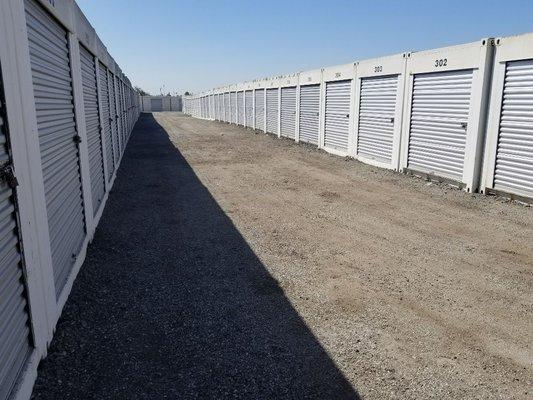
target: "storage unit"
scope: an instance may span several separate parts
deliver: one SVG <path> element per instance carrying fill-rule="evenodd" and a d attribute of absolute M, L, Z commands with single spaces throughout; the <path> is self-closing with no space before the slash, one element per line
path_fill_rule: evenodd
<path fill-rule="evenodd" d="M 235 92 L 230 92 L 230 121 L 228 122 L 236 124 L 237 122 L 237 93 Z"/>
<path fill-rule="evenodd" d="M 221 103 L 220 99 L 220 95 L 221 94 L 217 93 L 214 95 L 215 113 L 215 120 L 220 121 L 220 114 L 221 116 L 220 109 Z"/>
<path fill-rule="evenodd" d="M 279 136 L 279 110 L 280 106 L 279 101 L 279 84 L 278 79 L 268 82 L 268 87 L 266 90 L 266 132 L 274 134 Z"/>
<path fill-rule="evenodd" d="M 253 109 L 254 105 L 254 100 L 253 91 L 251 90 L 246 90 L 245 93 L 245 126 L 248 127 L 253 128 L 254 113 Z"/>
<path fill-rule="evenodd" d="M 484 171 L 481 190 L 487 194 L 491 192 L 508 195 L 531 202 L 533 198 L 533 34 L 499 38 L 495 42 L 494 72 L 493 76 L 485 155 Z"/>
<path fill-rule="evenodd" d="M 110 115 L 110 120 L 111 126 L 114 161 L 115 168 L 117 167 L 120 156 L 119 144 L 118 139 L 118 122 L 116 114 L 116 99 L 114 85 L 114 75 L 108 70 L 108 91 L 109 95 Z"/>
<path fill-rule="evenodd" d="M 19 235 L 18 217 L 14 187 L 9 185 L 7 179 L 1 179 L 0 184 L 0 224 L 2 231 L 0 238 L 0 399 L 7 399 L 25 366 L 32 350 L 32 342 L 30 337 L 29 314 L 26 292 L 21 251 L 22 247 Z M 0 72 L 0 162 L 3 168 L 13 168 L 3 87 L 2 76 Z"/>
<path fill-rule="evenodd" d="M 67 31 L 34 0 L 25 0 L 25 7 L 31 67 L 40 150 L 42 171 L 44 183 L 47 217 L 56 296 L 59 296 L 73 267 L 83 243 L 85 235 L 85 221 L 79 160 L 79 148 L 80 138 L 77 131 L 74 111 L 72 78 L 70 68 L 70 54 Z"/>
<path fill-rule="evenodd" d="M 106 151 L 105 158 L 107 165 L 107 181 L 110 182 L 114 169 L 114 152 L 112 134 L 112 119 L 110 113 L 109 91 L 108 80 L 108 74 L 107 69 L 103 63 L 99 63 L 99 87 L 100 95 L 99 99 L 101 107 L 102 133 L 104 140 Z"/>
<path fill-rule="evenodd" d="M 486 97 L 488 93 L 492 58 L 492 39 L 485 39 L 479 42 L 410 54 L 407 60 L 408 78 L 405 117 L 403 128 L 403 151 L 401 165 L 402 170 L 414 172 L 428 176 L 452 181 L 469 191 L 475 191 L 478 187 L 483 141 Z"/>
<path fill-rule="evenodd" d="M 355 131 L 355 147 L 353 156 L 363 162 L 378 166 L 397 170 L 399 166 L 399 159 L 401 136 L 403 105 L 405 83 L 406 53 L 392 56 L 362 61 L 357 64 L 357 72 L 354 121 Z"/>
<path fill-rule="evenodd" d="M 260 89 L 255 89 L 254 94 L 255 105 L 254 112 L 254 125 L 255 129 L 260 130 L 266 133 L 265 118 L 265 88 L 258 88 Z"/>
<path fill-rule="evenodd" d="M 240 125 L 244 126 L 245 120 L 245 116 L 244 97 L 244 93 L 243 91 L 239 91 L 238 93 L 237 91 L 237 124 Z"/>
<path fill-rule="evenodd" d="M 82 77 L 84 108 L 90 173 L 92 202 L 94 215 L 96 215 L 102 202 L 105 191 L 105 184 L 102 143 L 101 131 L 99 113 L 97 83 L 97 72 L 94 56 L 80 44 L 81 73 Z"/>
<path fill-rule="evenodd" d="M 225 92 L 224 95 L 224 122 L 231 122 L 231 111 L 230 100 L 230 96 L 229 92 Z"/>
<path fill-rule="evenodd" d="M 353 121 L 351 110 L 353 109 L 353 98 L 352 94 L 354 90 L 355 67 L 353 63 L 340 66 L 327 68 L 323 72 L 323 79 L 325 83 L 325 99 L 323 107 L 324 123 L 324 133 L 323 146 L 326 151 L 343 156 L 349 155 L 350 134 Z"/>
<path fill-rule="evenodd" d="M 318 145 L 319 141 L 320 121 L 320 109 L 322 70 L 316 70 L 314 71 L 302 72 L 299 76 L 299 116 L 297 140 L 303 142 Z"/>
<path fill-rule="evenodd" d="M 281 85 L 280 94 L 281 99 L 280 112 L 280 135 L 286 137 L 293 139 L 295 138 L 297 121 L 296 115 L 297 105 L 297 94 L 298 74 L 287 76 L 280 78 L 280 87 Z"/>

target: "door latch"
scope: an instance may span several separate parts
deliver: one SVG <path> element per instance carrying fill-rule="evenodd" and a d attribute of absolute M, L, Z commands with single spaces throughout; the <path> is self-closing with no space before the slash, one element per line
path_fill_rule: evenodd
<path fill-rule="evenodd" d="M 461 125 L 462 128 L 466 130 L 468 125 L 467 122 L 462 122 Z"/>
<path fill-rule="evenodd" d="M 79 144 L 80 144 L 82 140 L 81 137 L 82 136 L 77 135 L 76 134 L 73 138 L 74 143 Z"/>
<path fill-rule="evenodd" d="M 13 167 L 11 164 L 7 163 L 0 167 L 0 179 L 8 185 L 11 189 L 15 189 L 19 184 L 17 179 L 14 173 Z"/>

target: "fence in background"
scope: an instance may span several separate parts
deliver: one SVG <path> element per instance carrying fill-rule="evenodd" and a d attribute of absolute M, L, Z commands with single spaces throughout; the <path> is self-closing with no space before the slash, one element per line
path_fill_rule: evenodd
<path fill-rule="evenodd" d="M 128 80 L 108 52 L 74 1 L 24 0 L 6 0 L 0 2 L 0 61 L 1 67 L 0 88 L 0 399 L 26 399 L 30 397 L 39 361 L 45 356 L 57 322 L 101 216 L 131 131 L 139 115 L 139 99 Z"/>
<path fill-rule="evenodd" d="M 141 96 L 141 112 L 151 112 L 174 111 L 182 111 L 182 96 Z"/>
<path fill-rule="evenodd" d="M 471 192 L 496 193 L 530 202 L 533 197 L 533 34 L 494 39 L 490 38 L 467 44 L 419 52 L 411 52 L 287 75 L 261 79 L 218 88 L 197 95 L 184 97 L 184 112 L 195 117 L 227 122 L 309 143 L 336 155 L 352 157 L 369 164 L 449 182 Z"/>

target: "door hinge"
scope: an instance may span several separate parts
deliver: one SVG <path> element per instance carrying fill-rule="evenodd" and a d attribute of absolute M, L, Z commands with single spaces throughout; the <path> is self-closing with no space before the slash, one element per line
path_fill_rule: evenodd
<path fill-rule="evenodd" d="M 14 173 L 14 170 L 12 165 L 8 163 L 6 163 L 0 167 L 0 179 L 6 183 L 11 189 L 15 189 L 19 184 L 17 179 Z"/>

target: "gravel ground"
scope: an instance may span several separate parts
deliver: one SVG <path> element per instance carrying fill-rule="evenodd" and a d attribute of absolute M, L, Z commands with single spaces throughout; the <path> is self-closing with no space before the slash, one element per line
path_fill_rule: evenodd
<path fill-rule="evenodd" d="M 533 209 L 501 198 L 467 194 L 462 191 L 336 157 L 304 145 L 220 123 L 196 120 L 173 112 L 142 116 L 134 131 L 104 215 L 58 327 L 48 358 L 41 363 L 34 399 L 220 399 L 224 398 L 403 399 L 527 399 L 533 397 Z"/>

